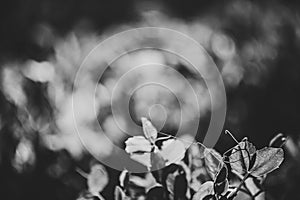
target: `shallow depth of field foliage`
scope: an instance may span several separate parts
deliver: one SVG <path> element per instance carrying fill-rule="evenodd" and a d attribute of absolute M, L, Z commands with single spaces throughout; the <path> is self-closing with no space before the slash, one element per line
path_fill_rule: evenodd
<path fill-rule="evenodd" d="M 115 186 L 115 200 L 143 199 L 152 200 L 220 200 L 243 199 L 264 199 L 265 192 L 263 187 L 264 181 L 268 174 L 275 170 L 280 166 L 284 159 L 284 152 L 281 146 L 285 145 L 286 139 L 281 133 L 273 138 L 269 145 L 261 149 L 257 149 L 254 145 L 245 138 L 227 151 L 222 155 L 215 150 L 204 146 L 198 142 L 192 142 L 171 136 L 158 138 L 158 132 L 149 120 L 142 118 L 142 123 L 144 136 L 136 136 L 129 138 L 126 142 L 126 150 L 131 156 L 131 158 L 145 165 L 148 169 L 148 173 L 133 173 L 124 168 L 119 177 L 119 184 Z M 108 175 L 104 168 L 100 164 L 96 164 L 91 167 L 91 171 L 87 178 L 88 186 L 88 190 L 83 192 L 78 199 L 83 200 L 96 198 L 103 199 L 105 198 L 99 194 L 107 183 Z M 225 132 L 233 137 L 229 131 Z M 161 145 L 157 144 L 162 141 Z"/>

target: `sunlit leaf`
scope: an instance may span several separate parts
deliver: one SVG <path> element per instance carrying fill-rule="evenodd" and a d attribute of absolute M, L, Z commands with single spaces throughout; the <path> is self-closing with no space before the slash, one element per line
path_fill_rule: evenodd
<path fill-rule="evenodd" d="M 161 149 L 161 154 L 164 159 L 166 163 L 166 165 L 168 165 L 172 163 L 178 163 L 184 158 L 186 149 L 185 148 L 184 144 L 181 141 L 173 139 L 169 139 L 169 140 L 163 142 Z"/>
<path fill-rule="evenodd" d="M 205 165 L 211 177 L 212 178 L 214 179 L 217 174 L 221 169 L 223 165 L 224 164 L 222 160 L 223 160 L 222 156 L 215 150 L 214 149 L 206 148 L 204 152 L 204 155 Z"/>
<path fill-rule="evenodd" d="M 241 142 L 233 148 L 229 157 L 230 164 L 233 171 L 242 175 L 246 173 L 250 170 L 250 163 L 252 158 L 256 151 L 256 149 L 254 145 L 246 140 L 244 140 Z"/>
<path fill-rule="evenodd" d="M 126 195 L 124 191 L 118 186 L 115 187 L 114 196 L 115 198 L 113 199 L 118 200 L 129 200 L 129 199 Z"/>
<path fill-rule="evenodd" d="M 202 184 L 200 188 L 197 192 L 198 193 L 195 193 L 192 199 L 193 200 L 204 200 L 204 198 L 210 195 L 213 195 L 214 193 L 214 183 L 212 181 L 208 181 L 203 184 Z"/>
<path fill-rule="evenodd" d="M 165 160 L 162 156 L 160 152 L 154 152 L 152 153 L 151 154 L 151 169 L 152 171 L 155 170 L 161 169 L 166 166 L 166 164 Z"/>
<path fill-rule="evenodd" d="M 123 170 L 119 176 L 119 180 L 120 184 L 121 187 L 126 188 L 128 184 L 129 180 L 129 175 L 130 175 L 128 171 L 129 170 L 124 169 L 126 170 Z"/>
<path fill-rule="evenodd" d="M 151 173 L 146 173 L 145 176 L 139 176 L 131 175 L 129 178 L 130 183 L 132 183 L 140 187 L 146 188 L 144 189 L 147 191 L 158 183 L 156 181 L 155 179 Z"/>
<path fill-rule="evenodd" d="M 125 151 L 128 153 L 134 153 L 139 152 L 137 153 L 146 152 L 151 152 L 152 148 L 153 150 L 153 145 L 151 145 L 151 144 L 145 137 L 141 136 L 135 136 L 128 138 L 125 142 L 126 146 Z"/>
<path fill-rule="evenodd" d="M 32 167 L 30 166 L 34 165 L 36 158 L 33 145 L 31 141 L 27 139 L 22 139 L 18 145 L 17 145 L 14 158 L 12 162 L 13 167 L 19 172 L 23 172 L 27 167 Z"/>
<path fill-rule="evenodd" d="M 149 120 L 143 117 L 141 119 L 142 123 L 143 131 L 146 138 L 153 144 L 154 144 L 156 139 L 158 135 L 156 128 L 155 128 Z"/>
<path fill-rule="evenodd" d="M 134 153 L 130 154 L 130 157 L 131 159 L 136 161 L 140 163 L 149 168 L 152 166 L 151 161 L 151 153 Z"/>
<path fill-rule="evenodd" d="M 258 177 L 269 173 L 278 168 L 283 161 L 284 159 L 284 154 L 283 149 L 279 148 L 267 147 L 264 148 L 257 151 L 257 157 L 254 165 L 252 169 L 251 170 L 251 174 Z"/>
<path fill-rule="evenodd" d="M 103 166 L 99 164 L 96 164 L 91 167 L 91 171 L 89 175 L 88 176 L 87 185 L 88 183 L 88 188 L 90 193 L 96 196 L 100 195 L 99 194 L 104 188 L 108 183 L 109 179 L 108 180 L 108 175 L 106 170 Z"/>

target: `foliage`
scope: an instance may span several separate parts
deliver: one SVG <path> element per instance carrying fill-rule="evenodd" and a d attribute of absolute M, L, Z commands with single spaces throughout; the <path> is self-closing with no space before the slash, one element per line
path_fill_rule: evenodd
<path fill-rule="evenodd" d="M 147 167 L 148 172 L 138 174 L 125 170 L 120 174 L 119 183 L 115 188 L 115 200 L 189 200 L 228 200 L 239 199 L 240 196 L 245 195 L 252 199 L 264 199 L 264 192 L 262 184 L 267 175 L 279 167 L 284 159 L 284 153 L 282 147 L 286 139 L 282 134 L 277 136 L 272 139 L 268 147 L 257 150 L 255 146 L 245 138 L 239 143 L 229 131 L 225 131 L 238 143 L 222 155 L 213 149 L 207 148 L 202 144 L 198 142 L 194 142 L 187 148 L 184 142 L 174 136 L 158 137 L 158 132 L 149 120 L 142 118 L 144 136 L 135 136 L 127 139 L 126 144 L 126 152 L 130 154 L 131 158 L 139 162 Z M 89 190 L 81 195 L 78 199 L 88 199 L 93 198 L 104 199 L 100 194 L 108 181 L 108 177 L 104 167 L 98 164 L 91 168 L 91 172 L 87 177 Z M 160 140 L 161 145 L 157 145 Z"/>

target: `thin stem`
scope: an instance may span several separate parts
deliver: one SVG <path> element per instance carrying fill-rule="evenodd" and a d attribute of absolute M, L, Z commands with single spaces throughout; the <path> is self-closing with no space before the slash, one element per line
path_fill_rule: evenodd
<path fill-rule="evenodd" d="M 88 173 L 85 172 L 81 169 L 77 167 L 75 168 L 77 169 L 75 169 L 77 173 L 78 173 L 83 177 L 87 179 L 88 177 Z"/>
<path fill-rule="evenodd" d="M 235 189 L 235 190 L 232 191 L 228 196 L 228 198 L 233 196 L 237 194 L 237 193 L 241 188 L 244 184 L 244 183 L 247 179 L 249 177 L 250 173 L 247 173 L 243 178 L 240 183 Z"/>
<path fill-rule="evenodd" d="M 232 139 L 238 144 L 239 144 L 239 143 L 233 135 L 229 130 L 225 130 L 225 134 L 229 135 L 229 137 L 230 135 Z"/>

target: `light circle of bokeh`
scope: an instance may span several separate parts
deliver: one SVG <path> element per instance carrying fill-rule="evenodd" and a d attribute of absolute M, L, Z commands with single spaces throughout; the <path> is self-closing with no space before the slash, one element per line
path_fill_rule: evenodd
<path fill-rule="evenodd" d="M 107 48 L 111 48 L 110 51 L 118 52 L 119 55 L 139 49 L 148 48 L 159 49 L 179 55 L 187 61 L 193 66 L 192 73 L 197 73 L 205 82 L 210 96 L 211 106 L 210 110 L 211 116 L 210 122 L 202 144 L 208 147 L 213 147 L 216 143 L 222 131 L 225 120 L 226 112 L 226 96 L 225 87 L 220 72 L 212 59 L 200 44 L 192 38 L 185 34 L 175 30 L 161 27 L 142 27 L 128 30 L 115 34 L 101 42 L 94 48 L 89 53 L 85 58 L 77 71 L 74 81 L 74 87 L 80 83 L 80 78 L 85 71 L 83 69 L 90 67 L 85 65 L 87 65 L 89 59 L 93 59 L 93 53 L 106 52 Z M 144 166 L 131 159 L 125 151 L 111 142 L 114 148 L 112 155 L 104 158 L 94 157 L 109 167 L 121 171 L 125 168 L 133 172 L 140 173 L 146 172 L 147 170 Z M 127 42 L 126 49 L 124 46 L 120 49 L 117 44 L 122 44 L 126 41 L 131 41 L 135 38 L 140 40 L 142 36 L 150 36 L 154 39 L 158 39 L 167 37 L 171 39 L 170 44 L 162 46 L 161 44 L 155 42 L 146 44 L 136 42 L 136 43 Z M 72 102 L 73 118 L 75 125 L 76 132 L 84 147 L 91 153 L 81 136 L 81 134 L 77 126 L 77 118 L 80 114 L 80 110 L 77 110 L 77 102 L 72 98 Z M 109 63 L 113 62 L 118 57 L 113 54 L 107 54 L 105 60 Z M 101 77 L 109 65 L 103 68 L 99 68 L 97 76 Z M 176 45 L 181 45 L 189 48 L 189 51 L 181 51 Z M 199 63 L 203 63 L 204 56 L 205 54 L 205 62 L 207 65 L 199 65 Z M 197 134 L 197 130 L 195 133 L 188 133 L 195 136 Z M 103 131 L 101 127 L 99 126 L 99 131 Z M 97 120 L 97 116 L 95 116 L 95 120 Z M 171 44 L 175 43 L 175 46 Z"/>
<path fill-rule="evenodd" d="M 149 64 L 153 68 L 167 68 L 168 66 L 158 63 L 147 63 L 140 65 L 136 66 L 125 72 L 119 79 L 115 85 L 112 92 L 111 102 L 112 112 L 113 117 L 116 116 L 124 116 L 128 119 L 130 115 L 129 106 L 121 106 L 124 105 L 129 105 L 130 98 L 131 98 L 133 93 L 137 90 L 143 87 L 151 85 L 155 85 L 166 89 L 170 91 L 175 96 L 179 103 L 180 108 L 183 106 L 184 98 L 177 96 L 172 86 L 168 85 L 162 80 L 141 80 L 137 87 L 131 87 L 127 93 L 131 94 L 123 97 L 121 104 L 117 101 L 113 101 L 116 94 L 120 94 L 123 88 L 119 88 L 121 87 L 123 82 L 130 78 L 130 74 L 141 72 L 148 67 Z M 114 118 L 116 123 L 121 130 L 131 136 L 137 135 L 141 135 L 141 128 L 130 119 L 127 122 L 126 127 L 122 126 L 122 123 L 118 123 L 118 118 Z M 199 103 L 196 95 L 192 87 L 189 82 L 185 79 L 183 75 L 176 70 L 171 67 L 168 68 L 173 72 L 187 85 L 186 89 L 191 91 L 195 98 L 191 98 L 197 106 L 196 110 L 198 111 L 195 116 L 195 121 L 199 121 L 200 117 L 200 113 Z M 180 121 L 179 128 L 177 132 L 176 136 L 184 135 L 184 130 L 181 130 L 182 125 L 181 127 L 182 119 L 186 116 L 182 116 L 182 113 L 180 113 Z M 197 133 L 198 123 L 193 125 L 190 129 L 189 135 L 190 133 L 193 137 Z M 147 116 L 142 116 L 145 117 Z"/>

